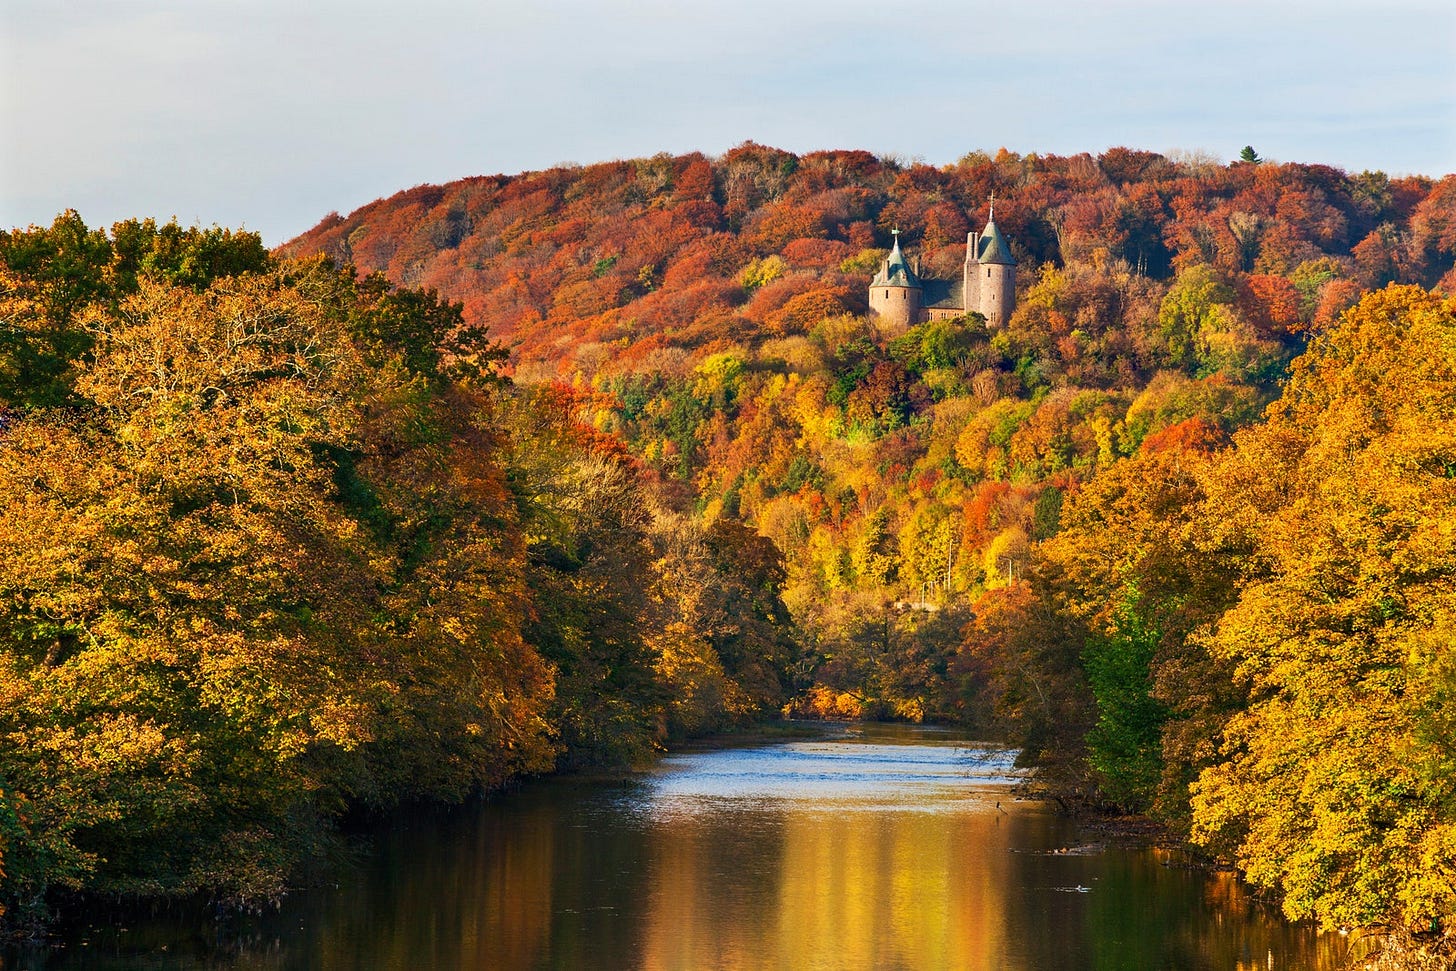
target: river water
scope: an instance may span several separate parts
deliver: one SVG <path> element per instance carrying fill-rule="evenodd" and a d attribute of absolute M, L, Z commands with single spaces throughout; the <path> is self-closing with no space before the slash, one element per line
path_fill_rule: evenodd
<path fill-rule="evenodd" d="M 1010 754 L 931 729 L 859 726 L 813 739 L 674 755 L 629 780 L 550 779 L 466 809 L 416 814 L 381 831 L 336 888 L 291 895 L 279 911 L 218 922 L 204 915 L 163 915 L 80 928 L 64 948 L 10 954 L 0 960 L 3 971 L 71 971 L 75 969 L 441 969 L 447 971 L 574 969 L 853 971 L 880 969 L 984 971 L 1333 970 L 1342 954 L 1341 939 L 1289 924 L 1251 898 L 1232 877 L 1189 868 L 1168 852 L 1096 839 L 1041 803 L 1016 800 Z"/>

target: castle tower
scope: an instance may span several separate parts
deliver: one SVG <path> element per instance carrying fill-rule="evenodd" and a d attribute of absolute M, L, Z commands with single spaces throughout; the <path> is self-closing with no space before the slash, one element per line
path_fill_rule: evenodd
<path fill-rule="evenodd" d="M 995 328 L 1003 327 L 1008 323 L 1014 309 L 1015 299 L 1015 262 L 1007 242 L 995 225 L 993 204 L 984 232 L 978 238 L 972 233 L 966 263 L 966 309 L 979 311 L 986 319 L 988 327 Z M 971 258 L 972 248 L 977 254 L 973 265 Z"/>
<path fill-rule="evenodd" d="M 963 298 L 962 307 L 967 313 L 980 310 L 980 273 L 979 252 L 980 234 L 971 230 L 968 235 L 963 277 Z"/>
<path fill-rule="evenodd" d="M 880 271 L 870 283 L 869 301 L 871 313 L 880 317 L 882 329 L 892 333 L 902 333 L 918 322 L 921 310 L 923 286 L 902 253 L 898 240 L 898 230 L 894 230 L 895 239 L 892 251 L 883 263 Z"/>

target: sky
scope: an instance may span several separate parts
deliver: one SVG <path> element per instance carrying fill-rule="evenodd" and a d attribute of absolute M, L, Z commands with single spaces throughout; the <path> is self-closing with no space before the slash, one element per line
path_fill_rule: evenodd
<path fill-rule="evenodd" d="M 323 219 L 419 184 L 670 152 L 719 154 L 747 140 L 799 152 L 848 147 L 944 166 L 975 150 L 1073 154 L 1116 146 L 1234 158 L 1247 143 L 1267 159 L 1438 177 L 1456 171 L 1456 4 L 1448 0 L 872 0 L 474 0 L 0 0 L 0 228 L 45 223 L 72 207 L 93 227 L 134 216 L 248 228 L 276 246 Z"/>

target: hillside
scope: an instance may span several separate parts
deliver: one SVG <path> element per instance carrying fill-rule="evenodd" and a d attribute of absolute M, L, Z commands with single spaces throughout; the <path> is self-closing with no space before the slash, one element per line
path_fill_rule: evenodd
<path fill-rule="evenodd" d="M 1453 286 L 1456 181 L 1349 174 L 1323 166 L 1179 159 L 1124 149 L 1071 157 L 973 154 L 946 168 L 901 164 L 856 151 L 793 154 L 748 143 L 719 158 L 665 156 L 420 187 L 326 221 L 282 249 L 287 256 L 321 253 L 461 302 L 466 319 L 508 344 L 517 382 L 566 382 L 579 392 L 583 419 L 616 436 L 708 516 L 741 517 L 775 542 L 789 560 L 788 602 L 815 645 L 821 709 L 964 717 L 968 703 L 948 659 L 963 617 L 939 621 L 927 657 L 903 671 L 905 651 L 877 651 L 871 642 L 885 601 L 926 603 L 955 613 L 1024 572 L 1034 543 L 1055 533 L 1062 495 L 1098 470 L 1147 449 L 1215 445 L 1257 416 L 1278 391 L 1289 362 L 1363 292 L 1395 282 Z M 958 273 L 968 230 L 982 228 L 994 193 L 996 217 L 1019 263 L 1019 308 L 1007 327 L 991 332 L 975 317 L 925 324 L 904 335 L 883 333 L 866 317 L 866 287 L 896 229 L 927 272 Z"/>
<path fill-rule="evenodd" d="M 1120 269 L 1164 285 L 1181 272 L 1206 264 L 1238 290 L 1245 323 L 1264 332 L 1293 325 L 1280 277 L 1298 290 L 1302 318 L 1329 317 L 1353 285 L 1369 289 L 1394 281 L 1435 285 L 1452 267 L 1452 181 L 1351 174 L 1319 165 L 1221 164 L 1122 149 L 1072 157 L 973 154 L 946 168 L 901 164 L 854 150 L 797 155 L 749 143 L 719 158 L 663 156 L 418 187 L 370 204 L 344 218 L 334 215 L 281 250 L 289 256 L 320 252 L 409 286 L 432 288 L 463 305 L 465 318 L 513 344 L 521 366 L 548 364 L 559 375 L 607 376 L 653 369 L 643 362 L 661 349 L 699 351 L 721 341 L 760 341 L 799 332 L 829 311 L 864 311 L 863 290 L 893 227 L 929 267 L 957 268 L 967 231 L 981 228 L 994 193 L 999 224 L 1012 241 L 1027 284 L 1045 264 L 1069 271 L 1094 270 L 1110 284 Z M 1103 364 L 1144 374 L 1165 365 L 1144 307 L 1095 312 L 1073 296 L 1052 306 L 1068 320 L 1025 321 L 1025 331 L 1049 322 L 1056 338 L 1080 328 Z M 1048 346 L 1040 356 L 1079 379 L 1072 349 Z M 1121 331 L 1122 346 L 1102 346 L 1107 331 Z M 1323 285 L 1334 278 L 1350 283 L 1326 295 Z M 777 257 L 768 273 L 750 267 Z"/>

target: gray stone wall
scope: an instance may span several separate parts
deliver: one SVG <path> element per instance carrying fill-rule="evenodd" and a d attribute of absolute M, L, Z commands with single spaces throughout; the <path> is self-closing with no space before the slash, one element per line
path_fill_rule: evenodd
<path fill-rule="evenodd" d="M 920 298 L 920 291 L 912 288 L 876 286 L 870 289 L 870 312 L 880 318 L 880 328 L 887 333 L 902 333 L 919 321 L 921 315 Z"/>
<path fill-rule="evenodd" d="M 1015 266 L 1000 264 L 984 264 L 979 275 L 980 289 L 979 309 L 992 329 L 1006 326 L 1014 310 L 1015 296 Z"/>
<path fill-rule="evenodd" d="M 966 257 L 964 266 L 963 287 L 963 306 L 967 312 L 979 310 L 980 306 L 980 264 L 976 257 L 979 249 L 979 234 L 973 231 L 968 233 Z"/>

